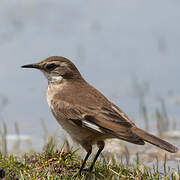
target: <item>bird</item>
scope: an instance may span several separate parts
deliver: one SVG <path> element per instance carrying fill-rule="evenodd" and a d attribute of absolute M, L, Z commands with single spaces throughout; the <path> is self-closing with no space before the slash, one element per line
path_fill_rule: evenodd
<path fill-rule="evenodd" d="M 24 65 L 20 67 L 25 68 L 32 68 L 39 69 L 44 74 L 48 81 L 48 86 L 46 95 L 48 104 L 56 120 L 71 137 L 74 141 L 81 145 L 81 147 L 85 149 L 86 155 L 78 172 L 80 174 L 84 169 L 86 162 L 91 154 L 93 145 L 97 145 L 98 150 L 90 166 L 86 170 L 92 172 L 95 163 L 105 146 L 105 140 L 115 138 L 139 145 L 143 145 L 147 142 L 169 152 L 174 153 L 178 152 L 178 148 L 171 144 L 137 127 L 133 121 L 117 106 L 109 100 L 99 91 L 88 83 L 83 77 L 73 62 L 66 58 L 61 56 L 51 56 L 37 63 Z"/>

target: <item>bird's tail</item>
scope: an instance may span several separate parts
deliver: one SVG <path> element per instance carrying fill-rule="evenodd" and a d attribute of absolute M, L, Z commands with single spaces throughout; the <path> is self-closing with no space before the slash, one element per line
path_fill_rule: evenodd
<path fill-rule="evenodd" d="M 133 127 L 132 130 L 133 134 L 134 133 L 145 141 L 154 145 L 160 147 L 160 148 L 172 153 L 176 153 L 178 150 L 178 148 L 167 142 L 147 132 L 146 132 L 143 130 L 136 127 Z"/>

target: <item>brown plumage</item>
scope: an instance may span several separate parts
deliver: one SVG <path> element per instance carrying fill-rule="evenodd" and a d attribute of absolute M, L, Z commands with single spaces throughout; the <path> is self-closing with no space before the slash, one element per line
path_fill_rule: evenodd
<path fill-rule="evenodd" d="M 83 147 L 87 152 L 87 154 L 81 167 L 79 173 L 83 170 L 85 163 L 92 151 L 92 145 L 97 143 L 99 149 L 89 170 L 92 171 L 94 164 L 104 147 L 104 140 L 110 138 L 118 138 L 134 144 L 143 145 L 147 142 L 152 144 L 172 153 L 179 151 L 176 147 L 165 141 L 138 128 L 118 107 L 113 104 L 101 93 L 96 89 L 87 83 L 82 77 L 80 73 L 73 63 L 69 60 L 63 57 L 54 56 L 50 57 L 39 63 L 22 66 L 24 68 L 36 68 L 41 70 L 44 74 L 48 80 L 47 100 L 52 112 L 57 120 L 64 129 L 69 133 L 71 137 Z"/>

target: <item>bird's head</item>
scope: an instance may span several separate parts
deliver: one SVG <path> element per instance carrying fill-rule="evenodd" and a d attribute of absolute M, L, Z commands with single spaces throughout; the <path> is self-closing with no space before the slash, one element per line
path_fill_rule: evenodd
<path fill-rule="evenodd" d="M 80 73 L 76 67 L 71 61 L 66 58 L 59 56 L 52 56 L 38 63 L 33 64 L 23 65 L 22 68 L 33 68 L 41 70 L 50 83 L 55 83 L 59 82 L 62 78 L 67 79 L 82 79 Z"/>

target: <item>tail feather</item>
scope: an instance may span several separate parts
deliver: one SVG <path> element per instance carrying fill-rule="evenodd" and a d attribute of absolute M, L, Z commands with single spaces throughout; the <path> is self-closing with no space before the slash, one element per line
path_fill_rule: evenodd
<path fill-rule="evenodd" d="M 160 148 L 172 153 L 176 153 L 178 150 L 178 148 L 167 142 L 147 132 L 146 132 L 143 130 L 136 127 L 133 127 L 132 130 L 132 132 L 139 136 L 141 138 L 145 141 L 154 145 L 160 147 Z"/>

